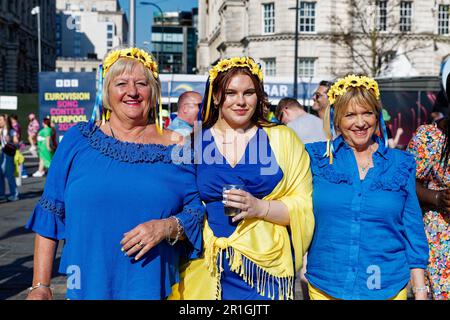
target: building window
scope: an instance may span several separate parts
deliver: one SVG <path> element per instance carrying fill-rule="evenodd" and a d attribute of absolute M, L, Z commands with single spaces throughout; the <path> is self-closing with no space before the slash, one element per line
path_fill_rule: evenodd
<path fill-rule="evenodd" d="M 69 70 L 69 72 L 74 72 L 74 68 L 72 67 L 70 67 Z"/>
<path fill-rule="evenodd" d="M 376 18 L 376 22 L 377 30 L 380 31 L 387 31 L 387 0 L 378 0 L 376 3 L 377 8 L 376 9 L 376 14 L 377 12 Z"/>
<path fill-rule="evenodd" d="M 265 76 L 276 76 L 276 59 L 274 58 L 265 58 L 267 59 L 262 59 L 264 69 L 263 71 Z"/>
<path fill-rule="evenodd" d="M 400 31 L 403 32 L 409 32 L 411 31 L 412 19 L 412 2 L 408 1 L 401 1 L 400 6 Z"/>
<path fill-rule="evenodd" d="M 275 31 L 275 8 L 274 3 L 269 3 L 261 5 L 263 6 L 263 33 L 266 34 L 274 33 Z"/>
<path fill-rule="evenodd" d="M 307 2 L 302 1 L 300 2 L 299 15 L 299 32 L 307 33 L 310 32 L 315 32 L 315 7 L 316 3 L 314 2 Z"/>
<path fill-rule="evenodd" d="M 80 71 L 83 72 L 85 72 L 85 67 L 81 67 Z"/>
<path fill-rule="evenodd" d="M 438 34 L 441 35 L 448 35 L 449 33 L 449 15 L 450 5 L 439 5 L 438 16 Z"/>
<path fill-rule="evenodd" d="M 298 58 L 298 76 L 300 77 L 311 78 L 315 76 L 315 58 Z"/>

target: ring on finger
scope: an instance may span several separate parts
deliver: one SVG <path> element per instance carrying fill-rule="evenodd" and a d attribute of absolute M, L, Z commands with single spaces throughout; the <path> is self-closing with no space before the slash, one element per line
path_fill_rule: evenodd
<path fill-rule="evenodd" d="M 142 241 L 140 241 L 136 244 L 141 248 L 144 246 L 144 245 Z"/>

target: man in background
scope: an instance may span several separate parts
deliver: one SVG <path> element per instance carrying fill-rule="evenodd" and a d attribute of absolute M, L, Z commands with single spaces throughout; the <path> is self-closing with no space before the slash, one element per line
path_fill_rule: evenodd
<path fill-rule="evenodd" d="M 296 99 L 290 98 L 282 98 L 277 107 L 277 117 L 280 121 L 282 123 L 293 129 L 304 144 L 320 141 L 326 141 L 326 136 L 323 127 L 323 122 L 320 118 L 306 112 L 303 107 Z"/>
<path fill-rule="evenodd" d="M 323 120 L 326 109 L 329 104 L 327 93 L 332 84 L 331 82 L 327 81 L 321 81 L 312 98 L 314 102 L 312 106 L 312 108 L 317 114 L 319 118 Z"/>
<path fill-rule="evenodd" d="M 178 105 L 177 117 L 173 119 L 168 128 L 184 136 L 190 135 L 194 128 L 194 123 L 197 118 L 197 113 L 198 115 L 200 105 L 202 101 L 202 97 L 200 93 L 193 91 L 187 91 L 179 96 L 177 107 Z"/>

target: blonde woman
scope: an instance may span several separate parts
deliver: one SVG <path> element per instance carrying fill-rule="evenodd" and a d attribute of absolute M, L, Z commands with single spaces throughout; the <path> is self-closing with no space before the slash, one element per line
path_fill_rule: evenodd
<path fill-rule="evenodd" d="M 327 110 L 324 125 L 328 133 L 328 142 L 313 143 L 306 146 L 311 158 L 311 165 L 313 176 L 313 203 L 316 226 L 311 246 L 308 252 L 308 260 L 306 277 L 309 283 L 309 294 L 311 299 L 329 300 L 340 299 L 387 299 L 404 300 L 408 297 L 406 287 L 410 279 L 416 299 L 426 299 L 428 290 L 424 281 L 424 270 L 427 266 L 428 248 L 420 209 L 415 189 L 415 162 L 411 155 L 403 151 L 388 148 L 387 138 L 380 101 L 380 95 L 376 81 L 368 77 L 350 75 L 337 81 L 328 92 L 331 107 Z M 337 137 L 331 141 L 336 132 Z"/>
<path fill-rule="evenodd" d="M 27 226 L 37 233 L 35 240 L 34 275 L 28 299 L 52 299 L 50 284 L 53 260 L 58 240 L 65 239 L 65 244 L 59 271 L 68 275 L 66 298 L 73 299 L 163 299 L 171 293 L 171 286 L 179 281 L 178 268 L 182 248 L 192 257 L 198 257 L 201 250 L 201 227 L 204 211 L 198 196 L 193 165 L 186 164 L 173 164 L 171 156 L 172 150 L 179 140 L 179 135 L 163 130 L 161 122 L 157 119 L 156 124 L 149 124 L 149 114 L 155 113 L 160 97 L 160 84 L 156 61 L 146 52 L 137 48 L 126 48 L 109 52 L 100 69 L 100 88 L 103 88 L 103 111 L 96 105 L 104 121 L 95 122 L 95 114 L 91 123 L 80 123 L 65 134 L 52 160 L 43 195 L 36 206 Z"/>

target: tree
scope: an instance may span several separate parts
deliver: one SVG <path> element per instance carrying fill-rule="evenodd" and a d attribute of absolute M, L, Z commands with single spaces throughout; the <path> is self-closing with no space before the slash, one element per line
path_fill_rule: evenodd
<path fill-rule="evenodd" d="M 334 30 L 333 39 L 336 44 L 345 49 L 345 54 L 350 57 L 353 64 L 353 72 L 363 73 L 374 77 L 379 76 L 381 71 L 386 68 L 389 62 L 399 54 L 405 54 L 434 45 L 433 34 L 427 37 L 432 41 L 424 41 L 417 35 L 411 34 L 411 22 L 412 16 L 409 15 L 408 4 L 401 7 L 399 0 L 346 0 L 347 12 L 347 17 L 343 18 L 334 13 L 330 18 Z"/>

